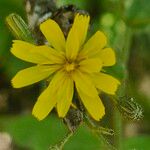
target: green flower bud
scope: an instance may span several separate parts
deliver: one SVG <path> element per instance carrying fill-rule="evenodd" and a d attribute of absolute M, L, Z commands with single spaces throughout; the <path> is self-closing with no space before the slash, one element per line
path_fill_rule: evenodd
<path fill-rule="evenodd" d="M 121 112 L 122 116 L 128 119 L 133 120 L 137 120 L 137 121 L 141 119 L 143 116 L 143 110 L 141 106 L 132 98 L 129 98 L 125 96 L 126 97 L 121 97 L 118 101 L 117 106 L 119 111 Z"/>
<path fill-rule="evenodd" d="M 34 39 L 33 38 L 30 30 L 28 26 L 20 16 L 16 14 L 11 14 L 6 18 L 6 22 L 10 30 L 15 37 L 16 39 L 26 41 L 32 43 L 34 43 Z"/>

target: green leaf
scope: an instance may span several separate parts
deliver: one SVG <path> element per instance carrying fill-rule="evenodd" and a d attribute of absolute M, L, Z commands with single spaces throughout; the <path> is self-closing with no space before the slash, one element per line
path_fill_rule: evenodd
<path fill-rule="evenodd" d="M 28 149 L 35 150 L 46 150 L 51 145 L 53 145 L 59 142 L 66 135 L 68 131 L 65 127 L 61 120 L 52 115 L 44 120 L 39 122 L 40 121 L 36 120 L 33 116 L 25 115 L 26 116 L 21 115 L 23 116 L 11 117 L 10 116 L 9 120 L 7 115 L 3 120 L 1 116 L 0 123 L 3 129 L 3 131 L 7 132 L 13 137 L 13 141 L 14 141 L 16 145 L 23 148 L 24 147 Z M 68 142 L 65 146 L 65 150 L 75 150 L 80 149 L 85 150 L 100 149 L 100 143 L 96 136 L 93 135 L 85 126 L 81 126 L 75 134 Z"/>

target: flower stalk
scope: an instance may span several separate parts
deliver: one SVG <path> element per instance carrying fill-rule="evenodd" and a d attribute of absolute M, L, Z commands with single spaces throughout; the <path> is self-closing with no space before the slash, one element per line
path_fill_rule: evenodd
<path fill-rule="evenodd" d="M 120 63 L 125 67 L 125 72 L 123 80 L 122 78 L 122 83 L 118 91 L 118 97 L 123 97 L 121 96 L 126 94 L 126 90 L 128 74 L 128 70 L 127 66 L 129 57 L 130 49 L 132 38 L 132 32 L 130 28 L 126 27 L 126 32 L 125 30 L 123 37 L 121 38 L 125 41 L 124 42 L 122 45 L 122 49 L 121 54 L 122 58 Z M 118 150 L 122 150 L 123 148 L 123 126 L 122 119 L 121 115 L 119 111 L 116 107 L 115 105 L 114 110 L 114 128 L 116 135 L 115 133 L 114 141 L 115 145 Z"/>
<path fill-rule="evenodd" d="M 74 133 L 73 132 L 69 132 L 59 143 L 53 146 L 51 146 L 50 145 L 49 150 L 62 150 L 67 141 L 72 137 Z"/>

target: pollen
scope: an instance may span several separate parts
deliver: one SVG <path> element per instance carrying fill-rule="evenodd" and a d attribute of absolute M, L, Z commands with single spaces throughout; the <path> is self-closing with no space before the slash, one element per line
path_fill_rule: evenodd
<path fill-rule="evenodd" d="M 76 67 L 75 63 L 66 63 L 65 66 L 65 70 L 68 72 L 75 70 L 75 65 Z"/>

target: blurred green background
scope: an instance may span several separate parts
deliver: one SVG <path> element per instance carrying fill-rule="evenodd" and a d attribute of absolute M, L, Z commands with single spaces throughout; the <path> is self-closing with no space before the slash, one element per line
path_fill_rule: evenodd
<path fill-rule="evenodd" d="M 119 79 L 122 79 L 126 73 L 126 66 L 120 62 L 125 58 L 122 55 L 122 51 L 128 49 L 128 55 L 129 57 L 127 61 L 128 76 L 127 83 L 127 94 L 136 99 L 136 100 L 144 109 L 144 118 L 138 122 L 128 121 L 123 118 L 124 131 L 124 138 L 123 142 L 124 146 L 124 150 L 149 150 L 150 132 L 150 81 L 150 0 L 69 0 L 58 0 L 58 5 L 60 6 L 68 4 L 74 4 L 81 9 L 87 10 L 90 14 L 92 18 L 90 32 L 93 33 L 99 29 L 105 32 L 109 39 L 109 45 L 115 49 L 117 54 L 117 64 L 107 70 L 109 72 Z M 53 144 L 57 142 L 67 133 L 67 129 L 60 119 L 58 119 L 55 115 L 51 115 L 43 121 L 39 122 L 31 115 L 32 108 L 41 89 L 41 85 L 39 83 L 22 89 L 13 89 L 10 83 L 11 79 L 16 73 L 18 71 L 30 65 L 16 58 L 10 54 L 10 50 L 13 38 L 8 29 L 5 23 L 5 17 L 11 13 L 15 12 L 22 16 L 26 20 L 25 12 L 23 2 L 23 0 L 0 0 L 0 147 L 3 135 L 7 133 L 12 138 L 14 150 L 46 150 L 50 144 Z M 74 136 L 69 141 L 65 146 L 64 150 L 96 150 L 101 149 L 101 141 L 84 125 L 82 125 Z M 130 33 L 130 39 L 127 38 Z M 107 122 L 105 124 L 107 127 Z"/>

